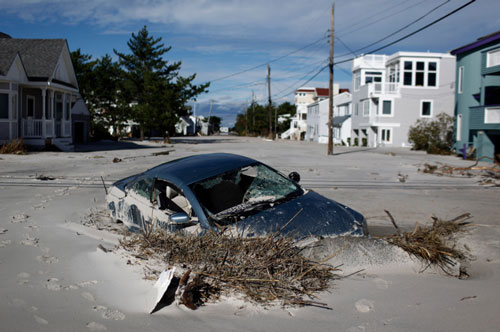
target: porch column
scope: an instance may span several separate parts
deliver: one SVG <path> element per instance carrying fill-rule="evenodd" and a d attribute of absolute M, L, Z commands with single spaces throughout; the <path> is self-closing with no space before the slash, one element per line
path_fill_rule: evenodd
<path fill-rule="evenodd" d="M 54 106 L 54 90 L 49 90 L 49 97 L 50 95 L 49 102 L 50 100 L 49 107 L 49 113 L 51 117 L 52 125 L 52 131 L 51 135 L 54 139 L 55 135 L 55 125 Z"/>
<path fill-rule="evenodd" d="M 44 88 L 41 89 L 42 95 L 42 137 L 45 138 L 46 136 L 46 89 Z"/>

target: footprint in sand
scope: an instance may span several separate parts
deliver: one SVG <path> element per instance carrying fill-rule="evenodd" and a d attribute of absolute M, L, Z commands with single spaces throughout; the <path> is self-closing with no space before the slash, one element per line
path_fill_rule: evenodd
<path fill-rule="evenodd" d="M 38 231 L 39 227 L 35 225 L 28 225 L 23 227 L 26 228 L 24 229 Z"/>
<path fill-rule="evenodd" d="M 58 283 L 59 279 L 55 278 L 49 278 L 46 283 L 45 286 L 48 290 L 54 291 L 58 291 L 62 289 L 62 286 Z"/>
<path fill-rule="evenodd" d="M 6 247 L 6 246 L 11 244 L 13 242 L 10 240 L 4 240 L 0 241 L 0 248 Z"/>
<path fill-rule="evenodd" d="M 102 312 L 102 316 L 104 319 L 121 320 L 125 319 L 125 314 L 117 310 L 113 310 L 101 305 L 97 305 L 93 307 L 93 310 L 97 312 Z"/>
<path fill-rule="evenodd" d="M 37 260 L 40 262 L 50 264 L 58 263 L 58 261 L 59 261 L 57 257 L 44 255 L 42 256 L 37 256 Z"/>
<path fill-rule="evenodd" d="M 19 273 L 17 276 L 18 279 L 17 282 L 19 285 L 23 285 L 29 283 L 30 274 L 25 272 L 21 272 L 23 273 Z"/>
<path fill-rule="evenodd" d="M 84 292 L 80 295 L 87 300 L 92 302 L 96 300 L 95 299 L 93 295 L 91 293 L 87 292 Z"/>
<path fill-rule="evenodd" d="M 363 313 L 367 313 L 373 310 L 374 308 L 374 301 L 369 300 L 365 299 L 361 299 L 355 303 L 355 307 L 358 312 Z"/>
<path fill-rule="evenodd" d="M 26 222 L 29 217 L 28 215 L 24 214 L 16 214 L 18 215 L 14 215 L 11 219 L 11 223 L 22 223 Z"/>
<path fill-rule="evenodd" d="M 107 331 L 107 327 L 102 324 L 95 322 L 91 322 L 86 325 L 86 327 L 91 331 L 98 332 Z"/>
<path fill-rule="evenodd" d="M 47 325 L 48 323 L 49 322 L 45 319 L 39 316 L 35 315 L 33 316 L 36 322 L 43 325 Z"/>
<path fill-rule="evenodd" d="M 8 230 L 3 228 L 0 228 L 0 234 L 4 234 L 7 233 Z"/>
<path fill-rule="evenodd" d="M 86 287 L 99 283 L 95 280 L 91 280 L 89 281 L 85 281 L 77 283 L 78 286 L 81 287 Z"/>
<path fill-rule="evenodd" d="M 39 204 L 32 206 L 32 209 L 35 210 L 39 209 L 43 209 L 46 207 L 42 204 Z"/>
<path fill-rule="evenodd" d="M 377 289 L 385 290 L 389 288 L 389 286 L 390 282 L 386 280 L 379 278 L 377 278 L 373 280 L 375 284 Z"/>
<path fill-rule="evenodd" d="M 30 236 L 29 234 L 25 234 L 25 239 L 20 242 L 23 245 L 28 246 L 32 246 L 37 247 L 38 245 L 39 239 L 35 237 Z"/>

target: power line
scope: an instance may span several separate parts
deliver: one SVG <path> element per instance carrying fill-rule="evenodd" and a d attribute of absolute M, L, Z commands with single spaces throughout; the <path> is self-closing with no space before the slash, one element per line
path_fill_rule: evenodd
<path fill-rule="evenodd" d="M 424 26 L 398 39 L 392 42 L 370 51 L 366 54 L 371 54 L 386 48 L 393 45 L 414 35 L 428 28 L 433 25 L 454 14 L 463 9 L 471 4 L 477 0 L 472 0 L 467 3 L 454 10 L 443 16 Z M 350 58 L 350 59 L 343 60 L 333 63 L 336 65 L 354 60 L 354 58 Z"/>
<path fill-rule="evenodd" d="M 297 49 L 277 58 L 258 65 L 252 67 L 238 72 L 221 77 L 215 79 L 210 81 L 213 82 L 223 80 L 229 78 L 242 74 L 269 64 L 280 60 L 291 55 L 299 52 L 309 47 L 314 45 L 323 40 L 327 37 L 325 36 L 324 36 L 319 39 L 298 49 Z"/>

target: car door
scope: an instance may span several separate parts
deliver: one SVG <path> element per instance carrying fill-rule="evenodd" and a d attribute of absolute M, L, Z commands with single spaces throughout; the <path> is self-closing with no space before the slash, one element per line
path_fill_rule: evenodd
<path fill-rule="evenodd" d="M 125 207 L 123 210 L 128 214 L 122 217 L 134 226 L 143 229 L 146 222 L 151 223 L 152 207 L 151 199 L 153 190 L 154 178 L 147 176 L 140 176 L 133 182 L 128 185 L 125 189 L 127 194 L 124 200 Z"/>

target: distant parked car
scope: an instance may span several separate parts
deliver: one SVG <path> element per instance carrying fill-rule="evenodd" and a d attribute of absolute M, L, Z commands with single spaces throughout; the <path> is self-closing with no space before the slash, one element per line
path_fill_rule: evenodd
<path fill-rule="evenodd" d="M 172 231 L 199 224 L 203 230 L 218 229 L 222 226 L 233 225 L 240 231 L 248 236 L 257 236 L 280 230 L 282 234 L 288 234 L 296 236 L 367 235 L 366 221 L 360 213 L 346 206 L 324 197 L 313 191 L 303 189 L 299 184 L 300 176 L 294 171 L 287 177 L 270 167 L 253 159 L 238 155 L 217 153 L 191 156 L 165 163 L 139 174 L 128 177 L 113 184 L 107 196 L 108 205 L 113 219 L 121 221 L 130 228 L 140 229 L 153 222 L 159 226 Z"/>

